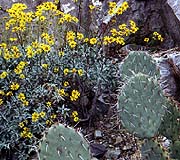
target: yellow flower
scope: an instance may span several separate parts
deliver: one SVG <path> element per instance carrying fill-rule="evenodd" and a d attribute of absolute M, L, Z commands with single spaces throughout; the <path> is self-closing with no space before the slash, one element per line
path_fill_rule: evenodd
<path fill-rule="evenodd" d="M 31 132 L 28 132 L 27 137 L 28 138 L 32 138 L 32 136 L 33 136 Z"/>
<path fill-rule="evenodd" d="M 72 114 L 73 118 L 74 117 L 78 116 L 78 112 L 77 111 L 73 111 Z"/>
<path fill-rule="evenodd" d="M 7 44 L 5 43 L 1 43 L 0 46 L 1 47 L 5 49 L 7 46 Z"/>
<path fill-rule="evenodd" d="M 6 93 L 6 96 L 12 96 L 14 94 L 12 93 L 14 92 L 10 91 Z"/>
<path fill-rule="evenodd" d="M 95 8 L 95 6 L 93 5 L 89 5 L 90 10 L 96 9 Z"/>
<path fill-rule="evenodd" d="M 10 89 L 13 90 L 18 90 L 20 86 L 18 83 L 13 82 L 10 86 Z"/>
<path fill-rule="evenodd" d="M 24 106 L 28 106 L 29 105 L 29 101 L 25 100 L 22 100 L 22 102 Z"/>
<path fill-rule="evenodd" d="M 41 66 L 46 69 L 48 68 L 48 64 L 42 64 Z"/>
<path fill-rule="evenodd" d="M 25 77 L 25 75 L 24 74 L 20 74 L 19 78 L 22 79 L 26 78 Z"/>
<path fill-rule="evenodd" d="M 51 48 L 49 45 L 43 44 L 42 43 L 41 48 L 45 51 L 43 52 L 48 52 L 52 49 Z"/>
<path fill-rule="evenodd" d="M 38 44 L 39 45 L 37 41 L 33 41 L 35 42 L 32 42 L 32 47 L 34 48 L 38 48 Z"/>
<path fill-rule="evenodd" d="M 79 98 L 80 94 L 81 93 L 77 90 L 73 90 L 71 93 L 71 96 L 70 97 L 71 101 L 75 101 Z"/>
<path fill-rule="evenodd" d="M 51 125 L 52 123 L 52 121 L 50 120 L 46 120 L 46 125 Z"/>
<path fill-rule="evenodd" d="M 71 71 L 72 73 L 76 73 L 77 71 L 74 67 Z"/>
<path fill-rule="evenodd" d="M 120 15 L 124 12 L 123 11 L 122 7 L 119 7 L 117 11 L 117 14 Z"/>
<path fill-rule="evenodd" d="M 35 111 L 32 115 L 32 122 L 37 122 L 39 118 L 39 114 L 36 112 Z"/>
<path fill-rule="evenodd" d="M 52 104 L 49 100 L 47 103 L 46 101 L 46 106 L 49 107 L 53 106 L 52 105 Z"/>
<path fill-rule="evenodd" d="M 149 42 L 149 38 L 144 38 L 144 42 Z"/>
<path fill-rule="evenodd" d="M 46 113 L 42 111 L 43 112 L 39 112 L 41 113 L 39 114 L 41 118 L 44 118 L 46 114 Z"/>
<path fill-rule="evenodd" d="M 54 67 L 53 71 L 55 72 L 53 73 L 57 73 L 59 70 L 59 68 L 58 67 Z"/>
<path fill-rule="evenodd" d="M 57 54 L 61 57 L 62 56 L 64 56 L 64 52 L 62 51 L 61 51 Z"/>
<path fill-rule="evenodd" d="M 114 9 L 110 9 L 108 12 L 109 16 L 110 15 L 116 14 L 115 13 Z"/>
<path fill-rule="evenodd" d="M 8 73 L 5 71 L 3 71 L 0 75 L 0 79 L 3 79 L 7 77 Z"/>
<path fill-rule="evenodd" d="M 69 86 L 69 82 L 65 81 L 63 85 L 65 87 Z"/>
<path fill-rule="evenodd" d="M 65 96 L 66 94 L 64 89 L 60 89 L 59 88 L 58 93 L 60 96 Z"/>
<path fill-rule="evenodd" d="M 5 95 L 5 92 L 2 90 L 0 90 L 0 95 Z"/>
<path fill-rule="evenodd" d="M 84 35 L 83 34 L 78 32 L 77 34 L 77 38 L 80 40 L 84 38 Z"/>
<path fill-rule="evenodd" d="M 28 132 L 29 130 L 29 128 L 25 127 L 24 126 L 23 131 L 24 131 Z"/>
<path fill-rule="evenodd" d="M 70 47 L 72 48 L 76 47 L 77 43 L 74 41 L 70 41 L 69 44 Z"/>
<path fill-rule="evenodd" d="M 87 38 L 85 38 L 84 41 L 86 43 L 90 40 Z"/>
<path fill-rule="evenodd" d="M 9 40 L 13 42 L 13 41 L 17 41 L 17 38 L 9 38 Z"/>
<path fill-rule="evenodd" d="M 81 69 L 78 70 L 78 75 L 81 76 L 83 75 L 83 70 Z"/>
<path fill-rule="evenodd" d="M 14 71 L 16 74 L 21 74 L 22 73 L 22 69 L 18 68 L 15 68 Z"/>
<path fill-rule="evenodd" d="M 79 118 L 78 117 L 74 117 L 73 121 L 74 119 L 74 122 L 78 122 L 79 120 Z"/>
<path fill-rule="evenodd" d="M 0 99 L 0 105 L 2 105 L 4 101 L 2 100 L 4 99 Z"/>
<path fill-rule="evenodd" d="M 64 75 L 67 75 L 69 73 L 69 69 L 67 68 L 65 68 L 63 72 L 64 72 Z"/>
<path fill-rule="evenodd" d="M 91 38 L 90 40 L 90 44 L 92 44 L 92 45 L 97 43 L 97 39 L 95 38 Z"/>
<path fill-rule="evenodd" d="M 24 123 L 22 122 L 20 122 L 18 126 L 21 128 L 25 127 L 24 126 Z"/>
<path fill-rule="evenodd" d="M 19 93 L 18 98 L 18 99 L 22 101 L 26 99 L 24 98 L 26 98 L 24 93 Z"/>
<path fill-rule="evenodd" d="M 27 137 L 27 133 L 28 132 L 24 131 L 20 133 L 20 135 L 22 138 L 26 138 Z"/>
<path fill-rule="evenodd" d="M 56 114 L 52 114 L 51 117 L 51 119 L 54 119 L 58 116 Z"/>
<path fill-rule="evenodd" d="M 72 20 L 72 16 L 69 14 L 64 14 L 64 20 L 68 22 L 71 22 Z"/>
<path fill-rule="evenodd" d="M 44 16 L 40 16 L 39 19 L 41 22 L 45 21 L 46 17 Z"/>
<path fill-rule="evenodd" d="M 118 33 L 116 29 L 114 28 L 110 30 L 110 31 L 112 35 L 112 36 L 116 36 Z"/>
<path fill-rule="evenodd" d="M 113 8 L 117 7 L 117 6 L 116 2 L 109 2 L 108 4 L 110 8 Z"/>

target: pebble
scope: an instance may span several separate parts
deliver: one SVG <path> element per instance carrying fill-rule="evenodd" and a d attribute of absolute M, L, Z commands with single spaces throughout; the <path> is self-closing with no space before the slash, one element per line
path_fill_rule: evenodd
<path fill-rule="evenodd" d="M 95 130 L 94 136 L 96 137 L 94 138 L 102 138 L 102 132 L 99 130 Z"/>

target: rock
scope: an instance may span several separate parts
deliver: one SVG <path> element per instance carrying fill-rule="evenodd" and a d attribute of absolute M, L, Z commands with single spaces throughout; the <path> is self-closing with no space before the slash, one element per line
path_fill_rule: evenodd
<path fill-rule="evenodd" d="M 90 150 L 92 154 L 92 156 L 98 158 L 102 158 L 107 151 L 106 147 L 105 146 L 101 144 L 93 143 L 94 144 L 90 144 Z"/>
<path fill-rule="evenodd" d="M 120 157 L 121 151 L 118 149 L 114 149 L 116 150 L 108 150 L 107 154 L 106 152 L 106 157 L 107 159 L 116 160 Z"/>
<path fill-rule="evenodd" d="M 180 22 L 180 9 L 179 11 L 180 5 L 180 0 L 167 0 L 168 5 L 171 7 L 175 15 L 178 19 Z"/>
<path fill-rule="evenodd" d="M 95 130 L 94 136 L 96 137 L 94 138 L 102 138 L 102 132 L 99 130 Z"/>
<path fill-rule="evenodd" d="M 116 141 L 114 145 L 119 145 L 123 140 L 124 139 L 120 136 L 119 135 L 116 139 Z"/>

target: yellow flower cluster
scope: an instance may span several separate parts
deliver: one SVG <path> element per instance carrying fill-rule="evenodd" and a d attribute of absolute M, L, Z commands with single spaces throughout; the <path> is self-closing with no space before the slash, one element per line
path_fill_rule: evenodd
<path fill-rule="evenodd" d="M 53 119 L 56 119 L 57 115 L 56 114 L 52 114 L 49 119 L 47 119 L 45 123 L 47 124 L 45 125 L 51 126 L 49 125 L 53 124 Z"/>
<path fill-rule="evenodd" d="M 118 44 L 123 45 L 125 44 L 125 40 L 124 37 L 127 36 L 128 36 L 133 33 L 137 32 L 139 28 L 137 27 L 135 22 L 131 20 L 129 22 L 129 25 L 130 23 L 129 28 L 126 24 L 122 24 L 118 26 L 118 29 L 120 30 L 118 30 L 114 28 L 113 28 L 110 30 L 111 34 L 111 36 L 105 36 L 103 39 L 103 44 L 105 45 L 113 43 L 117 43 Z"/>
<path fill-rule="evenodd" d="M 32 134 L 29 130 L 30 129 L 24 126 L 29 122 L 26 120 L 22 121 L 24 122 L 20 122 L 18 126 L 24 130 L 20 133 L 20 136 L 23 138 L 32 138 L 33 135 Z"/>
<path fill-rule="evenodd" d="M 46 114 L 44 111 L 43 111 L 39 113 L 38 112 L 34 112 L 32 115 L 32 122 L 37 122 L 41 116 L 41 118 L 44 118 Z"/>
<path fill-rule="evenodd" d="M 24 61 L 20 61 L 19 63 L 14 70 L 15 73 L 17 74 L 21 74 L 24 68 L 27 64 L 28 63 Z"/>
<path fill-rule="evenodd" d="M 113 2 L 109 2 L 109 9 L 108 14 L 111 15 L 116 15 L 114 14 L 120 15 L 124 12 L 129 8 L 129 6 L 127 2 L 123 2 L 121 6 L 119 7 L 118 8 L 117 3 L 112 1 Z"/>
<path fill-rule="evenodd" d="M 68 31 L 66 35 L 66 39 L 70 47 L 72 48 L 76 47 L 77 43 L 76 41 L 80 40 L 84 40 L 82 41 L 86 43 L 89 42 L 89 44 L 93 45 L 97 43 L 97 38 L 93 37 L 95 38 L 84 38 L 84 35 L 83 34 L 78 32 L 76 33 L 72 31 Z"/>
<path fill-rule="evenodd" d="M 1 51 L 0 54 L 1 55 L 2 55 L 5 60 L 11 60 L 9 59 L 13 57 L 12 56 L 10 52 L 7 47 L 7 44 L 5 43 L 1 43 L 0 46 L 0 48 L 3 50 L 0 50 Z"/>
<path fill-rule="evenodd" d="M 74 68 L 70 70 L 67 68 L 65 68 L 63 72 L 64 72 L 64 75 L 68 75 L 68 73 L 76 73 L 80 76 L 84 75 L 83 74 L 83 69 L 78 69 L 78 70 L 75 68 Z"/>
<path fill-rule="evenodd" d="M 27 23 L 31 23 L 33 19 L 33 12 L 24 12 L 24 10 L 28 8 L 27 7 L 25 4 L 20 3 L 17 3 L 13 4 L 11 8 L 7 10 L 8 13 L 10 18 L 9 21 L 6 22 L 6 30 L 10 30 L 8 29 L 12 28 L 12 32 L 16 32 L 20 31 L 24 32 L 26 29 L 26 25 Z"/>
<path fill-rule="evenodd" d="M 49 35 L 48 33 L 43 32 L 41 35 L 42 39 L 44 39 L 48 45 L 54 45 L 55 41 L 54 43 L 55 39 L 54 41 L 54 36 L 53 35 Z M 36 44 L 37 48 L 38 48 L 38 47 Z"/>
<path fill-rule="evenodd" d="M 72 115 L 74 122 L 78 122 L 79 121 L 78 112 L 77 111 L 73 111 L 72 114 Z"/>
<path fill-rule="evenodd" d="M 154 32 L 153 34 L 153 38 L 154 40 L 158 40 L 162 42 L 164 39 L 158 32 Z"/>
<path fill-rule="evenodd" d="M 27 101 L 24 93 L 20 92 L 18 95 L 18 99 L 22 102 L 23 106 L 28 106 L 29 105 L 29 101 Z"/>
<path fill-rule="evenodd" d="M 161 36 L 162 35 L 157 32 L 153 32 L 152 39 L 155 40 L 163 42 L 164 38 Z M 146 38 L 148 37 L 144 38 L 144 42 L 148 43 L 150 40 L 150 38 Z"/>
<path fill-rule="evenodd" d="M 51 46 L 49 44 L 53 45 L 54 44 L 54 40 L 52 39 L 49 41 L 49 38 L 47 42 L 48 43 L 50 43 L 48 44 L 44 44 L 46 43 L 40 43 L 36 41 L 32 42 L 32 44 L 28 46 L 27 45 L 26 51 L 26 55 L 28 58 L 32 58 L 33 57 L 37 54 L 40 54 L 44 52 L 45 53 L 50 52 L 51 48 Z"/>
<path fill-rule="evenodd" d="M 71 93 L 70 100 L 72 101 L 76 101 L 80 96 L 80 92 L 77 90 L 73 90 Z"/>
<path fill-rule="evenodd" d="M 25 127 L 24 127 L 22 132 L 20 134 L 21 137 L 24 138 L 30 138 L 28 139 L 32 138 L 33 135 L 30 131 L 29 133 L 29 128 Z"/>

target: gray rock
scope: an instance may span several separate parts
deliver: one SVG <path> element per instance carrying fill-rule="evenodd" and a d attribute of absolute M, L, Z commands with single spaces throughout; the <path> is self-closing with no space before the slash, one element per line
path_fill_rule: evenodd
<path fill-rule="evenodd" d="M 94 136 L 96 137 L 94 138 L 101 138 L 102 136 L 102 132 L 99 130 L 95 130 Z"/>

